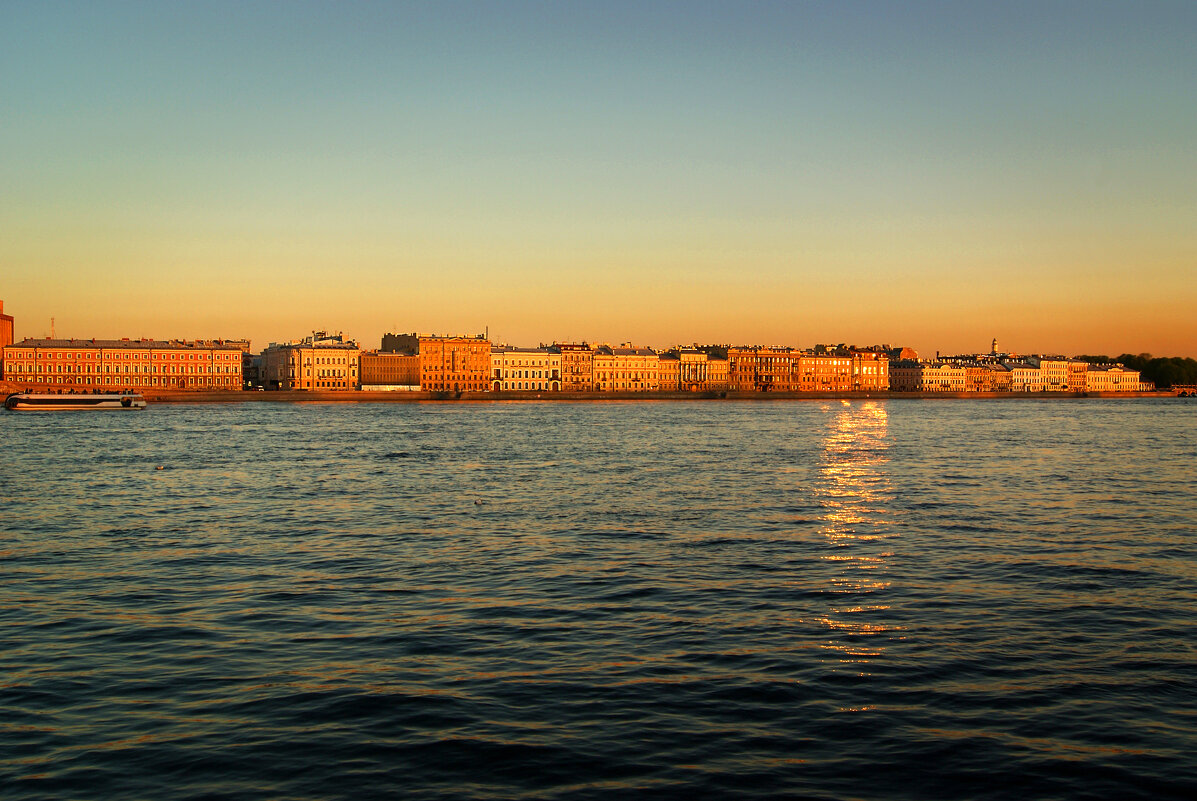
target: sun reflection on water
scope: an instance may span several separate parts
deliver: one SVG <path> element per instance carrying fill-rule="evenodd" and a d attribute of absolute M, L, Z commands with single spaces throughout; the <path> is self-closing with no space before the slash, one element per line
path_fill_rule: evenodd
<path fill-rule="evenodd" d="M 832 636 L 822 645 L 836 662 L 860 665 L 881 656 L 885 645 L 902 628 L 884 620 L 889 605 L 876 596 L 890 586 L 886 576 L 892 553 L 886 542 L 896 536 L 890 517 L 892 490 L 887 470 L 889 460 L 888 417 L 885 405 L 876 401 L 824 408 L 833 414 L 821 443 L 814 494 L 821 507 L 819 534 L 830 548 L 821 558 L 833 568 L 826 590 L 833 597 L 843 597 L 844 605 L 833 605 L 818 621 Z"/>

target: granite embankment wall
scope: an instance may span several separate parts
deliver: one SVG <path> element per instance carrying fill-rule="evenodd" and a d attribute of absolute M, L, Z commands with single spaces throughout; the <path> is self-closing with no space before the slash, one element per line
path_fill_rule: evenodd
<path fill-rule="evenodd" d="M 779 393 L 701 393 L 673 392 L 645 393 L 586 393 L 512 392 L 460 393 L 350 391 L 334 392 L 283 391 L 207 392 L 176 392 L 147 390 L 142 392 L 148 401 L 163 403 L 300 402 L 338 403 L 355 402 L 393 403 L 414 402 L 481 402 L 536 401 L 572 402 L 653 401 L 755 401 L 865 399 L 928 400 L 1013 398 L 1018 399 L 1078 399 L 1104 397 L 1130 398 L 1143 397 L 1172 397 L 1171 392 L 1131 393 L 927 393 L 905 392 Z"/>
<path fill-rule="evenodd" d="M 139 391 L 149 402 L 168 403 L 301 402 L 370 402 L 383 403 L 406 402 L 483 402 L 538 401 L 582 402 L 696 400 L 751 401 L 858 399 L 983 399 L 1000 398 L 1045 399 L 1172 397 L 1177 393 L 1169 391 L 1130 393 L 964 393 L 941 392 L 929 393 L 905 392 L 781 393 L 693 392 L 623 393 L 587 393 L 511 392 L 459 393 L 352 391 L 333 392 L 282 391 L 173 391 L 147 389 Z M 0 398 L 25 389 L 23 385 L 0 381 Z"/>

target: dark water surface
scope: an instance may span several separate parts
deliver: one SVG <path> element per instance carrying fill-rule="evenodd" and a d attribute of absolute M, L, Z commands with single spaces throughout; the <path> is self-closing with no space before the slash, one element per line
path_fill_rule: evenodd
<path fill-rule="evenodd" d="M 1197 405 L 1178 400 L 155 406 L 142 413 L 5 413 L 0 426 L 0 798 L 11 799 L 632 798 L 1193 798 L 1197 773 Z"/>

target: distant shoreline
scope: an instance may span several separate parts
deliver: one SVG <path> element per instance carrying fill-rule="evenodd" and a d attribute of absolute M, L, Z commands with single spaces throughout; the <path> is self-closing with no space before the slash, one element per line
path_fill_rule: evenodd
<path fill-rule="evenodd" d="M 667 392 L 645 393 L 512 392 L 460 393 L 354 391 L 312 392 L 305 391 L 168 392 L 140 390 L 140 394 L 153 403 L 443 403 L 566 402 L 748 401 L 908 400 L 1058 399 L 1143 398 L 1176 397 L 1169 391 L 1125 393 L 1088 393 L 902 392 L 806 392 L 802 393 L 758 392 L 749 393 L 737 392 Z"/>
<path fill-rule="evenodd" d="M 1154 398 L 1177 397 L 1170 389 L 1147 392 L 1034 392 L 1028 393 L 998 392 L 901 392 L 895 391 L 839 392 L 546 392 L 525 391 L 454 393 L 419 391 L 246 391 L 160 390 L 131 387 L 127 392 L 140 394 L 151 403 L 435 403 L 567 402 L 748 401 L 905 400 L 1065 399 Z M 42 392 L 3 382 L 0 386 L 0 399 L 11 393 L 25 391 Z"/>

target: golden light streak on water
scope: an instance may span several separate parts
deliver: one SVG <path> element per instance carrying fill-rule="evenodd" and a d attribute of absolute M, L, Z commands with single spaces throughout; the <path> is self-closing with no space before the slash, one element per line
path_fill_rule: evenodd
<path fill-rule="evenodd" d="M 872 551 L 873 544 L 896 536 L 890 529 L 886 505 L 892 491 L 886 470 L 888 462 L 888 413 L 883 403 L 844 403 L 838 407 L 827 405 L 823 410 L 833 416 L 822 439 L 815 494 L 822 507 L 820 534 L 836 550 L 820 558 L 842 565 L 842 572 L 830 581 L 830 590 L 837 594 L 870 594 L 884 591 L 890 584 L 876 575 L 884 572 L 893 550 Z M 865 663 L 883 655 L 885 639 L 901 628 L 876 619 L 878 613 L 889 609 L 883 602 L 833 608 L 818 622 L 837 637 L 822 646 L 845 663 Z"/>

